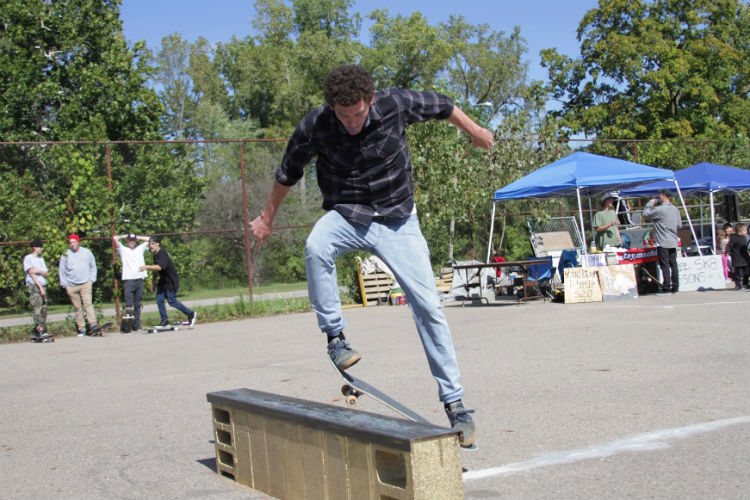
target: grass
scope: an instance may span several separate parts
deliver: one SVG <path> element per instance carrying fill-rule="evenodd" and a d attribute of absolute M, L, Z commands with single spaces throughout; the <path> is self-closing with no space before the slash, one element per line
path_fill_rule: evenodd
<path fill-rule="evenodd" d="M 289 298 L 249 301 L 247 289 L 231 288 L 220 291 L 201 291 L 201 293 L 188 293 L 180 295 L 180 301 L 222 297 L 237 297 L 233 303 L 190 307 L 198 313 L 198 324 L 286 314 L 311 311 L 308 297 Z M 76 329 L 71 305 L 61 305 L 56 312 L 67 313 L 66 320 L 47 323 L 48 331 L 60 337 L 73 336 Z M 0 327 L 0 344 L 27 342 L 30 334 L 32 324 L 26 324 L 10 327 Z M 254 297 L 261 294 L 306 289 L 306 283 L 272 285 L 254 288 Z M 141 317 L 141 325 L 149 325 L 158 324 L 160 320 L 158 312 L 144 312 Z M 113 308 L 114 304 L 95 304 L 101 325 L 109 321 L 116 323 L 116 317 L 100 315 L 103 308 Z M 174 320 L 176 315 L 183 316 L 180 312 L 168 307 L 168 311 Z M 345 305 L 353 301 L 342 293 L 342 301 Z M 115 324 L 110 332 L 119 333 L 119 327 Z M 54 312 L 51 307 L 48 314 Z M 144 302 L 148 301 L 144 296 Z"/>
<path fill-rule="evenodd" d="M 238 286 L 219 289 L 211 289 L 181 290 L 178 297 L 180 301 L 187 301 L 227 297 L 237 297 L 243 295 L 247 297 L 249 293 L 247 286 Z M 253 297 L 264 294 L 303 290 L 307 289 L 307 282 L 298 282 L 296 283 L 274 283 L 265 285 L 253 286 Z M 0 318 L 11 318 L 22 317 L 30 315 L 30 311 L 26 310 L 22 312 L 14 311 L 7 308 L 0 308 Z M 65 313 L 70 311 L 71 307 L 69 303 L 65 302 L 60 304 L 53 304 L 48 306 L 48 315 L 52 314 Z M 143 303 L 153 302 L 155 298 L 155 293 L 149 292 L 146 286 Z M 96 308 L 106 309 L 115 308 L 115 302 L 95 303 Z"/>

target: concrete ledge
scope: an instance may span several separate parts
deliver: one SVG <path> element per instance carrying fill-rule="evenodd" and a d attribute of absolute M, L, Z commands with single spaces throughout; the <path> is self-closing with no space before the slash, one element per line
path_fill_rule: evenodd
<path fill-rule="evenodd" d="M 399 499 L 418 499 L 463 498 L 462 469 L 457 435 L 445 428 L 339 407 L 246 389 L 208 393 L 207 398 L 211 404 L 217 459 L 217 472 L 245 485 L 282 499 L 301 498 L 342 499 L 348 498 Z"/>

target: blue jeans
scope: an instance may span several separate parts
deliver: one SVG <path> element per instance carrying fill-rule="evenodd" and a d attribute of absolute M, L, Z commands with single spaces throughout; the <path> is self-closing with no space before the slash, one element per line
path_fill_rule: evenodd
<path fill-rule="evenodd" d="M 437 381 L 440 401 L 450 402 L 463 397 L 463 389 L 459 382 L 460 376 L 451 334 L 437 292 L 431 264 L 429 250 L 420 229 L 417 215 L 402 219 L 377 220 L 366 226 L 351 222 L 332 209 L 318 220 L 307 240 L 305 251 L 308 292 L 312 309 L 317 315 L 319 327 L 326 334 L 337 334 L 344 330 L 345 324 L 342 316 L 335 263 L 337 257 L 356 250 L 367 251 L 381 258 L 393 272 L 405 294 L 426 354 L 432 374 Z"/>
<path fill-rule="evenodd" d="M 165 297 L 170 306 L 171 306 L 186 314 L 189 318 L 194 312 L 176 299 L 178 290 L 165 290 L 159 287 L 157 287 L 156 301 L 162 323 L 169 321 L 165 304 Z"/>

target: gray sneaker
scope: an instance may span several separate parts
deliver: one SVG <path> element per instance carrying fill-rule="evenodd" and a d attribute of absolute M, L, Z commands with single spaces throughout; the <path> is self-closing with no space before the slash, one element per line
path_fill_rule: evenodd
<path fill-rule="evenodd" d="M 469 414 L 474 412 L 474 410 L 466 410 L 461 400 L 445 405 L 445 410 L 450 422 L 451 430 L 459 432 L 459 443 L 461 447 L 469 447 L 474 443 L 476 436 L 475 424 Z"/>
<path fill-rule="evenodd" d="M 347 341 L 336 337 L 328 344 L 327 348 L 328 354 L 336 367 L 340 370 L 345 370 L 356 364 L 361 359 L 361 355 L 351 347 Z"/>

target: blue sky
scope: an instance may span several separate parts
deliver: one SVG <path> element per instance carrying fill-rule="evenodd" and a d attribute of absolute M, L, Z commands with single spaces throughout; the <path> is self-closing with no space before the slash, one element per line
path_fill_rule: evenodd
<path fill-rule="evenodd" d="M 495 30 L 510 33 L 515 25 L 520 26 L 522 36 L 526 39 L 528 50 L 526 55 L 530 79 L 543 80 L 548 74 L 539 64 L 539 50 L 555 47 L 559 52 L 574 57 L 579 56 L 579 44 L 576 38 L 576 31 L 579 23 L 585 13 L 598 5 L 597 0 L 471 0 L 464 2 L 441 0 L 356 0 L 354 10 L 364 16 L 377 8 L 387 8 L 391 14 L 407 16 L 418 10 L 434 25 L 447 20 L 451 14 L 460 14 L 473 24 L 485 23 Z M 157 49 L 160 45 L 162 37 L 177 32 L 185 39 L 191 42 L 201 36 L 212 42 L 229 42 L 233 35 L 240 39 L 253 34 L 251 23 L 254 13 L 254 0 L 122 0 L 121 13 L 125 35 L 128 41 L 145 40 L 150 48 Z M 366 21 L 362 24 L 365 28 L 369 26 Z"/>

